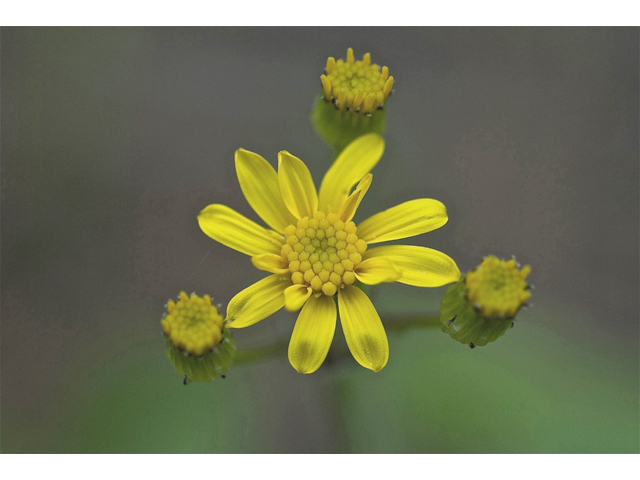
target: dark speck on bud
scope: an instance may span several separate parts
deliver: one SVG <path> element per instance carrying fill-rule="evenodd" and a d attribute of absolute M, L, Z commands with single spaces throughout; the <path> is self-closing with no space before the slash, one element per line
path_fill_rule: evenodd
<path fill-rule="evenodd" d="M 472 349 L 475 348 L 476 345 L 473 343 L 469 343 L 469 347 Z"/>

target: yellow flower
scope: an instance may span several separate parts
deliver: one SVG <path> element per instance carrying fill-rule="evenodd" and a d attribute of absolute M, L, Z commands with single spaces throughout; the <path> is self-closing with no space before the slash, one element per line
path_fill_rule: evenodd
<path fill-rule="evenodd" d="M 351 353 L 362 366 L 377 372 L 386 365 L 389 353 L 388 342 L 382 322 L 367 295 L 353 284 L 357 280 L 369 285 L 395 281 L 421 287 L 436 287 L 459 280 L 460 272 L 454 261 L 445 254 L 425 247 L 396 245 L 368 248 L 372 244 L 414 236 L 442 227 L 448 219 L 444 204 L 432 199 L 420 199 L 407 202 L 370 217 L 356 226 L 352 219 L 372 180 L 371 171 L 384 152 L 384 140 L 378 134 L 368 134 L 357 139 L 346 147 L 324 177 L 318 194 L 308 169 L 302 161 L 284 150 L 278 154 L 278 173 L 263 157 L 240 148 L 235 155 L 236 169 L 241 188 L 248 202 L 270 228 L 264 228 L 224 205 L 214 204 L 205 208 L 198 217 L 201 230 L 215 240 L 250 256 L 255 267 L 273 274 L 238 293 L 229 303 L 226 320 L 228 328 L 242 328 L 255 324 L 284 307 L 292 311 L 302 309 L 295 325 L 289 347 L 289 360 L 296 371 L 312 374 L 323 363 L 334 335 L 337 313 L 333 296 L 337 293 L 341 324 Z"/>

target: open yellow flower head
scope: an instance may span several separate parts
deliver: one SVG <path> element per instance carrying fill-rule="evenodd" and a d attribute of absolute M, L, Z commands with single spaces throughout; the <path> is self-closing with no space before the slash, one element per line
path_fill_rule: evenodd
<path fill-rule="evenodd" d="M 356 278 L 355 271 L 362 261 L 362 255 L 366 252 L 367 243 L 356 235 L 357 229 L 353 221 L 345 223 L 335 211 L 326 215 L 321 211 L 316 211 L 312 218 L 306 217 L 299 219 L 295 225 L 289 225 L 285 230 L 285 242 L 281 251 L 282 258 L 286 260 L 293 284 L 310 287 L 314 293 L 321 293 L 330 296 L 334 295 L 341 286 L 353 284 Z"/>
<path fill-rule="evenodd" d="M 502 336 L 513 323 L 514 318 L 530 297 L 531 292 L 526 280 L 531 270 L 530 265 L 520 268 L 515 259 L 506 261 L 488 255 L 477 268 L 467 273 L 460 282 L 449 287 L 442 299 L 441 310 L 441 321 L 444 331 L 462 343 L 484 346 Z"/>
<path fill-rule="evenodd" d="M 209 381 L 213 378 L 218 378 L 226 373 L 235 353 L 235 345 L 228 331 L 224 327 L 222 317 L 216 307 L 212 305 L 211 297 L 207 295 L 200 297 L 195 294 L 189 296 L 184 291 L 180 293 L 177 301 L 169 300 L 167 304 L 167 313 L 161 321 L 162 326 L 166 339 L 168 355 L 177 371 L 185 375 L 185 383 L 192 381 Z"/>
<path fill-rule="evenodd" d="M 424 247 L 396 245 L 368 248 L 377 243 L 415 236 L 443 226 L 448 220 L 444 204 L 434 199 L 420 199 L 407 202 L 377 214 L 356 225 L 352 218 L 373 181 L 370 172 L 382 156 L 385 141 L 379 135 L 369 134 L 356 139 L 343 150 L 325 176 L 318 192 L 307 168 L 301 160 L 285 151 L 278 153 L 278 172 L 260 155 L 241 149 L 236 152 L 235 161 L 240 186 L 249 204 L 270 228 L 265 228 L 223 205 L 213 204 L 203 209 L 198 218 L 201 229 L 214 240 L 250 256 L 254 267 L 272 274 L 237 294 L 229 303 L 226 321 L 229 328 L 242 328 L 255 324 L 284 307 L 291 311 L 301 310 L 289 345 L 289 361 L 301 373 L 312 373 L 323 363 L 334 335 L 338 312 L 350 351 L 360 364 L 377 372 L 386 365 L 389 353 L 387 338 L 378 314 L 366 294 L 353 284 L 356 280 L 369 285 L 395 281 L 421 287 L 436 287 L 457 281 L 461 275 L 454 261 L 443 253 Z"/>
<path fill-rule="evenodd" d="M 336 61 L 333 57 L 329 57 L 326 64 L 325 74 L 321 75 L 321 79 L 325 100 L 333 103 L 337 109 L 362 114 L 370 114 L 376 109 L 380 109 L 393 90 L 394 77 L 389 75 L 389 70 L 387 66 L 381 68 L 376 64 L 372 64 L 370 54 L 366 53 L 361 60 L 355 61 L 353 48 L 348 48 L 345 60 L 340 59 Z"/>

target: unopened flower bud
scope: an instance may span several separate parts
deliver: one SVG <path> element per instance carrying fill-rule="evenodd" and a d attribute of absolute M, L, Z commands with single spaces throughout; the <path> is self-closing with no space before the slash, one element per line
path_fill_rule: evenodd
<path fill-rule="evenodd" d="M 494 341 L 505 333 L 507 329 L 513 325 L 514 318 L 530 297 L 530 288 L 526 281 L 531 269 L 529 265 L 521 268 L 514 259 L 504 261 L 492 256 L 487 256 L 477 268 L 469 272 L 457 283 L 449 287 L 442 299 L 441 316 L 442 330 L 456 340 L 471 346 L 482 346 Z"/>
<path fill-rule="evenodd" d="M 185 292 L 181 292 L 177 301 L 170 300 L 167 304 L 167 313 L 163 318 L 161 322 L 166 339 L 167 353 L 177 372 L 185 376 L 185 383 L 196 382 L 206 382 L 225 376 L 236 352 L 235 344 L 229 332 L 224 326 L 223 319 L 218 310 L 212 303 L 210 295 L 200 297 L 194 294 L 188 296 Z"/>

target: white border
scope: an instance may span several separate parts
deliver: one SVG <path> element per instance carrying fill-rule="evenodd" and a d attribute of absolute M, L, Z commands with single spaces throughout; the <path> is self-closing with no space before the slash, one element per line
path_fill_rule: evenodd
<path fill-rule="evenodd" d="M 21 2 L 4 2 L 0 10 L 0 24 L 6 26 L 269 26 L 506 26 L 639 26 L 640 16 L 632 2 L 618 0 L 588 3 L 583 1 L 541 0 L 534 2 L 524 2 L 487 0 L 483 1 L 435 1 L 397 0 L 384 2 L 355 0 L 344 4 L 292 1 L 241 1 L 235 2 L 214 0 L 204 1 L 157 1 L 115 0 L 108 2 L 85 2 L 62 0 L 54 2 L 25 0 Z"/>

